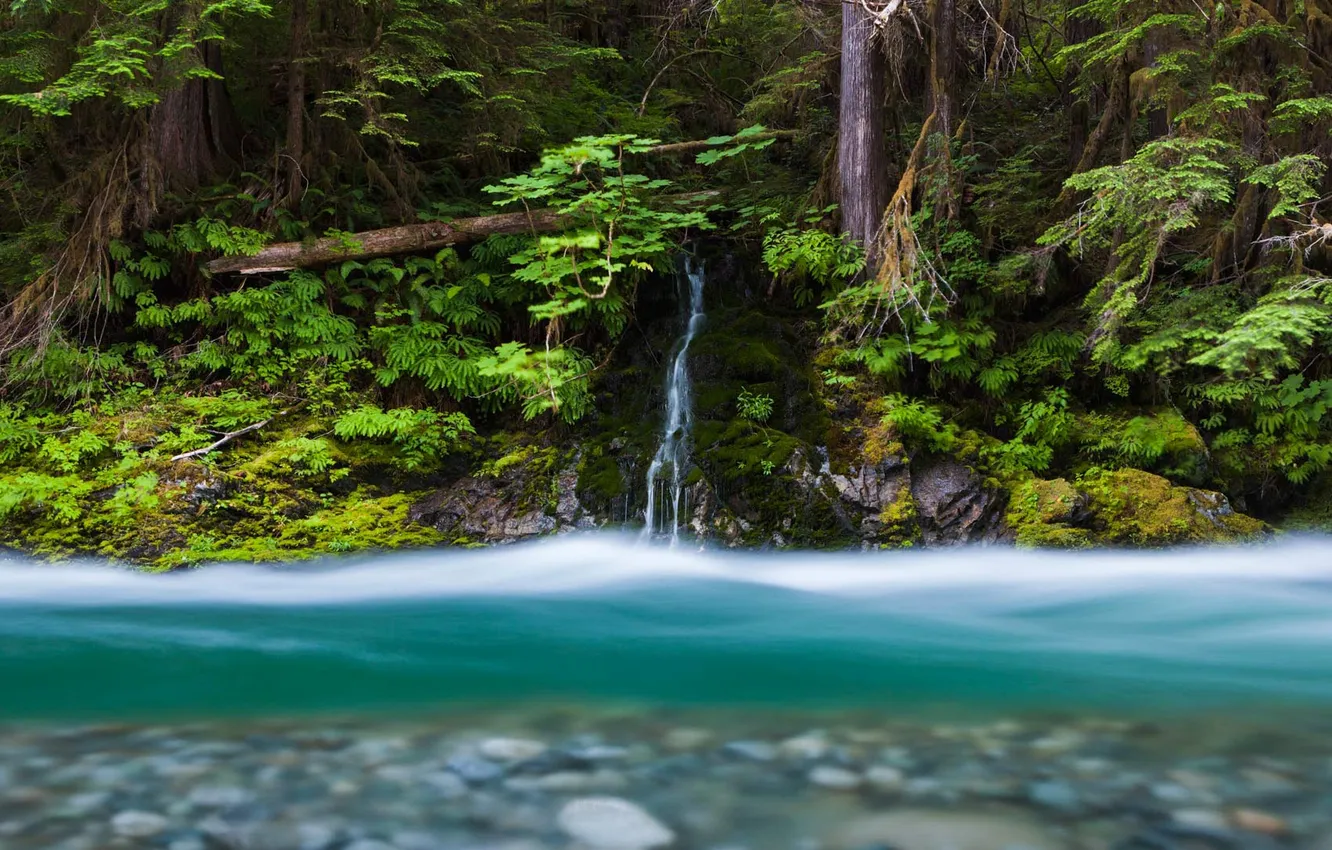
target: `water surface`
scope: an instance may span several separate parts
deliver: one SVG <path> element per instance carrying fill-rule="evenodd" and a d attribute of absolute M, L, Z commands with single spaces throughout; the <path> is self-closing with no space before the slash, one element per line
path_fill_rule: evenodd
<path fill-rule="evenodd" d="M 1314 538 L 1246 548 L 1065 554 L 992 549 L 836 554 L 698 551 L 650 546 L 626 537 L 587 534 L 494 549 L 378 555 L 277 568 L 221 565 L 163 577 L 100 565 L 0 561 L 0 849 L 97 850 L 110 846 L 202 850 L 647 850 L 648 844 L 596 845 L 570 820 L 591 797 L 639 807 L 676 850 L 1209 850 L 1327 849 L 1332 839 L 1332 543 Z"/>

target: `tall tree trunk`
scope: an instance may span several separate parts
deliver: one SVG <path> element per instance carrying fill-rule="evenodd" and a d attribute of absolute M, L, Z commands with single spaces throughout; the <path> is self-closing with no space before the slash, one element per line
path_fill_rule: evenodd
<path fill-rule="evenodd" d="M 947 140 L 951 139 L 955 130 L 955 115 L 954 90 L 957 74 L 956 25 L 956 0 L 932 0 L 931 67 L 930 93 L 932 110 L 936 117 L 935 123 L 936 131 Z"/>
<path fill-rule="evenodd" d="M 1085 96 L 1078 96 L 1075 91 L 1082 70 L 1079 63 L 1070 61 L 1066 67 L 1064 78 L 1066 113 L 1068 117 L 1069 147 L 1069 166 L 1076 169 L 1086 150 L 1091 119 L 1095 106 L 1091 101 L 1092 91 Z M 1070 14 L 1065 23 L 1065 43 L 1070 46 L 1083 43 L 1098 34 L 1101 29 L 1100 22 L 1093 18 Z"/>
<path fill-rule="evenodd" d="M 148 114 L 138 154 L 139 189 L 135 194 L 131 218 L 138 227 L 146 227 L 156 213 L 160 201 L 166 193 L 188 193 L 206 181 L 232 168 L 239 157 L 238 123 L 222 79 L 196 79 L 164 93 Z M 222 71 L 221 47 L 213 41 L 199 47 L 201 63 L 220 76 Z"/>
<path fill-rule="evenodd" d="M 1166 52 L 1166 43 L 1167 33 L 1158 26 L 1148 34 L 1144 41 L 1144 58 L 1147 69 L 1152 69 L 1156 67 L 1159 57 Z M 1152 104 L 1147 112 L 1149 133 L 1149 139 L 1153 140 L 1164 137 L 1169 134 L 1170 122 L 1168 110 L 1162 106 Z M 1154 92 L 1156 86 L 1149 84 L 1145 88 L 1146 96 L 1150 99 Z"/>
<path fill-rule="evenodd" d="M 843 233 L 866 247 L 870 268 L 876 267 L 878 259 L 874 242 L 887 201 L 886 158 L 884 147 L 884 61 L 874 42 L 872 17 L 859 2 L 844 2 L 842 39 L 838 161 L 840 203 Z"/>
<path fill-rule="evenodd" d="M 189 190 L 230 165 L 238 149 L 235 117 L 222 80 L 193 79 L 165 93 L 151 111 L 148 129 L 148 152 L 165 188 Z M 202 63 L 210 70 L 220 75 L 222 70 L 221 49 L 214 41 L 200 47 Z"/>
<path fill-rule="evenodd" d="M 296 208 L 304 192 L 305 126 L 306 75 L 305 66 L 305 53 L 309 27 L 308 0 L 291 0 L 288 56 L 286 148 L 284 154 L 286 181 L 286 205 L 290 208 Z"/>

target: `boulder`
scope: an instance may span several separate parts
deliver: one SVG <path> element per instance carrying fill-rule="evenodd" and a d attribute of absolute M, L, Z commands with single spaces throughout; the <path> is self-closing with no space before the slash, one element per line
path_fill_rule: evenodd
<path fill-rule="evenodd" d="M 557 521 L 542 509 L 527 506 L 516 489 L 499 480 L 476 477 L 467 477 L 417 503 L 410 511 L 409 517 L 412 521 L 431 526 L 446 534 L 480 542 L 509 542 L 556 531 Z"/>

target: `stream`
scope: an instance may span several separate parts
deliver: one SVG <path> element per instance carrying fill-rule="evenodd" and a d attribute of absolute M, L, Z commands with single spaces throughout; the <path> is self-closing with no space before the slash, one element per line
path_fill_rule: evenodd
<path fill-rule="evenodd" d="M 650 546 L 630 537 L 586 533 L 504 548 L 381 555 L 277 568 L 224 566 L 154 577 L 94 563 L 56 565 L 0 560 L 0 848 L 292 848 L 296 850 L 635 850 L 667 846 L 696 850 L 1005 850 L 1260 850 L 1332 847 L 1332 587 L 1328 541 L 1301 538 L 1249 548 L 1072 554 L 965 548 L 915 553 L 739 553 Z"/>

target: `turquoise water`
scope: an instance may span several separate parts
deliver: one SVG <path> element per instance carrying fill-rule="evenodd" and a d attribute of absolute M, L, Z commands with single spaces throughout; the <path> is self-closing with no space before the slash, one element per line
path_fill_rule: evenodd
<path fill-rule="evenodd" d="M 990 549 L 848 554 L 698 552 L 591 534 L 481 551 L 412 552 L 279 568 L 224 566 L 155 577 L 98 565 L 0 561 L 0 850 L 932 850 L 1329 850 L 1332 837 L 1332 541 L 1308 539 L 1243 549 L 1063 554 Z"/>
<path fill-rule="evenodd" d="M 1163 712 L 1251 704 L 1316 708 L 1332 701 L 1332 543 L 1312 539 L 1245 549 L 1134 553 L 1062 554 L 971 548 L 919 554 L 722 553 L 651 548 L 620 537 L 587 536 L 485 550 L 393 554 L 282 568 L 218 566 L 182 574 L 147 576 L 90 564 L 58 566 L 6 561 L 0 568 L 0 715 L 6 719 L 198 717 L 360 711 L 558 700 L 684 706 L 881 707 L 903 712 L 944 709 L 970 714 L 1026 708 Z"/>

